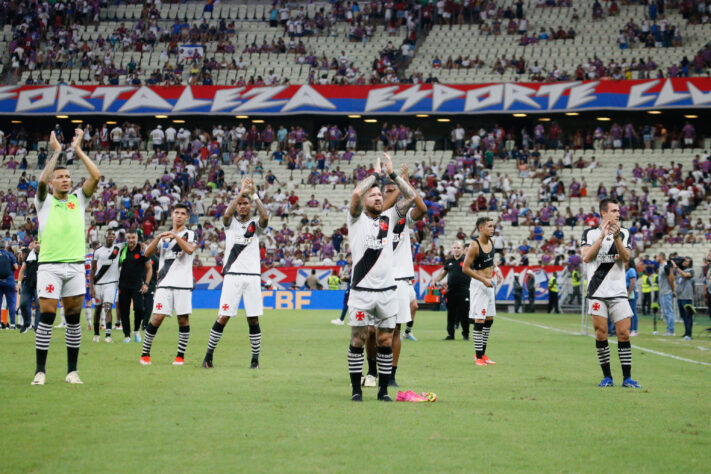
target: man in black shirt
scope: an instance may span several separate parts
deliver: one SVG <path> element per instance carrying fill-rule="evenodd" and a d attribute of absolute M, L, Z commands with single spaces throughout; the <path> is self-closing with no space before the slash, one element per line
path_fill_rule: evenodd
<path fill-rule="evenodd" d="M 153 308 L 154 298 L 157 282 L 157 278 L 159 263 L 159 256 L 155 254 L 148 258 L 148 261 L 151 265 L 152 271 L 150 280 L 145 279 L 149 281 L 148 285 L 148 289 L 143 295 L 143 308 L 149 308 L 149 310 L 144 311 L 144 317 L 140 328 L 144 331 L 150 319 L 151 313 L 150 308 Z"/>
<path fill-rule="evenodd" d="M 38 258 L 40 247 L 39 243 L 31 242 L 28 248 L 22 249 L 23 261 L 18 277 L 17 284 L 20 290 L 20 306 L 24 322 L 21 333 L 26 333 L 32 323 L 32 302 L 38 309 L 39 305 L 36 286 L 37 280 Z M 39 317 L 36 317 L 34 325 L 32 327 L 36 329 Z"/>
<path fill-rule="evenodd" d="M 144 316 L 144 295 L 149 289 L 149 283 L 152 277 L 153 270 L 150 259 L 145 257 L 145 250 L 138 240 L 138 236 L 135 229 L 129 229 L 126 233 L 126 244 L 123 248 L 119 258 L 120 270 L 118 290 L 118 309 L 121 318 L 123 331 L 125 337 L 124 342 L 130 342 L 130 314 L 131 302 L 133 302 L 134 314 L 134 342 L 141 342 L 141 337 L 139 332 Z"/>
<path fill-rule="evenodd" d="M 469 340 L 469 322 L 468 318 L 469 310 L 469 296 L 470 278 L 462 272 L 462 267 L 464 260 L 464 246 L 463 242 L 458 240 L 453 243 L 451 257 L 445 263 L 442 271 L 436 278 L 434 282 L 436 284 L 440 282 L 446 274 L 447 278 L 447 291 L 446 295 L 447 315 L 447 336 L 444 340 L 454 340 L 455 325 L 457 322 L 461 325 L 463 338 Z"/>

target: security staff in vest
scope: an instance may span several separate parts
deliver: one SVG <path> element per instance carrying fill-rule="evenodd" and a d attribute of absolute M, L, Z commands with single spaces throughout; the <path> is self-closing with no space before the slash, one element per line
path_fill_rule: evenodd
<path fill-rule="evenodd" d="M 558 304 L 558 288 L 557 273 L 554 272 L 548 281 L 548 296 L 549 298 L 547 312 L 549 313 L 553 312 L 560 313 L 560 310 Z"/>
<path fill-rule="evenodd" d="M 23 262 L 18 275 L 18 281 L 17 285 L 20 292 L 20 307 L 24 323 L 21 333 L 26 333 L 29 329 L 31 325 L 36 330 L 39 318 L 35 312 L 34 324 L 32 324 L 32 313 L 33 303 L 36 310 L 40 307 L 37 292 L 37 280 L 38 258 L 40 247 L 40 243 L 32 241 L 28 247 L 22 250 L 23 258 Z"/>
<path fill-rule="evenodd" d="M 454 340 L 455 327 L 458 322 L 462 330 L 462 335 L 465 341 L 469 339 L 469 291 L 471 278 L 462 272 L 462 266 L 465 258 L 464 243 L 458 240 L 453 243 L 452 248 L 451 257 L 445 262 L 442 270 L 435 279 L 433 283 L 438 284 L 447 275 L 446 294 L 447 318 L 447 337 L 443 340 Z"/>
<path fill-rule="evenodd" d="M 571 278 L 572 292 L 568 295 L 567 304 L 573 304 L 573 301 L 577 299 L 577 304 L 581 304 L 581 291 L 580 287 L 581 283 L 581 275 L 576 265 L 572 270 L 571 274 Z"/>
<path fill-rule="evenodd" d="M 119 256 L 120 271 L 118 285 L 118 308 L 123 330 L 125 343 L 131 343 L 130 311 L 132 301 L 134 312 L 134 327 L 133 338 L 135 342 L 141 342 L 141 337 L 139 331 L 144 318 L 144 300 L 143 295 L 148 291 L 153 269 L 149 258 L 145 257 L 145 250 L 138 240 L 138 236 L 135 229 L 128 229 L 126 233 L 126 244 L 122 249 Z"/>
<path fill-rule="evenodd" d="M 647 268 L 640 278 L 641 291 L 642 295 L 641 309 L 643 315 L 648 315 L 651 313 L 652 295 L 652 279 L 649 273 L 652 273 L 651 269 Z"/>
<path fill-rule="evenodd" d="M 337 273 L 337 270 L 334 270 L 332 274 L 329 277 L 327 281 L 329 291 L 330 290 L 338 290 L 340 286 L 340 279 Z"/>

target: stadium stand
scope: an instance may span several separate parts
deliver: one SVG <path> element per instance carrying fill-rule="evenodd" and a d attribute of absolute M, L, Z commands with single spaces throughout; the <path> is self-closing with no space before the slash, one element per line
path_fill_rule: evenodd
<path fill-rule="evenodd" d="M 177 146 L 155 154 L 151 134 L 158 121 L 143 129 L 138 124 L 108 125 L 105 131 L 100 120 L 86 120 L 92 128 L 86 145 L 108 179 L 93 213 L 107 223 L 142 226 L 150 214 L 162 214 L 174 200 L 191 200 L 203 240 L 197 263 L 220 264 L 220 214 L 226 205 L 229 193 L 245 174 L 254 177 L 275 217 L 266 262 L 278 263 L 335 261 L 347 247 L 331 252 L 327 240 L 345 224 L 344 202 L 349 199 L 352 182 L 364 176 L 380 150 L 393 150 L 395 162 L 408 164 L 414 183 L 432 206 L 425 227 L 417 230 L 416 261 L 437 264 L 455 239 L 472 232 L 472 210 L 504 216 L 496 225 L 504 239 L 506 263 L 544 263 L 565 261 L 586 223 L 593 222 L 601 182 L 607 194 L 625 195 L 624 211 L 639 231 L 638 251 L 651 253 L 670 244 L 697 258 L 711 236 L 708 222 L 709 143 L 692 128 L 622 124 L 564 132 L 553 122 L 514 129 L 466 130 L 462 137 L 423 137 L 420 131 L 401 126 L 357 139 L 357 148 L 338 139 L 337 151 L 319 135 L 292 131 L 280 145 L 276 126 L 266 133 L 267 124 L 245 132 L 244 144 L 232 143 L 234 122 L 212 131 L 175 131 Z M 711 62 L 707 31 L 709 16 L 698 1 L 668 2 L 663 13 L 638 2 L 577 5 L 542 0 L 527 2 L 449 2 L 280 2 L 273 8 L 271 2 L 114 2 L 94 1 L 26 5 L 26 10 L 1 8 L 0 76 L 5 84 L 265 84 L 290 83 L 351 84 L 437 81 L 448 83 L 530 80 L 663 77 L 706 74 Z M 31 197 L 44 142 L 25 137 L 18 127 L 2 132 L 3 163 L 9 170 L 0 179 L 10 232 L 27 224 L 32 212 Z M 283 248 L 275 235 L 285 222 L 294 232 L 294 244 Z M 158 218 L 145 229 L 155 233 L 162 220 Z M 119 140 L 114 143 L 112 133 L 118 127 Z M 80 179 L 84 168 L 76 167 Z"/>

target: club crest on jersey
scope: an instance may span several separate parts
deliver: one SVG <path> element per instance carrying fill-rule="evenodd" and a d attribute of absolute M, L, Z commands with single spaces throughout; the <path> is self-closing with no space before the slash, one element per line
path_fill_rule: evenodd
<path fill-rule="evenodd" d="M 385 220 L 381 220 L 379 226 L 380 230 L 385 231 L 387 231 L 389 227 L 389 223 Z"/>

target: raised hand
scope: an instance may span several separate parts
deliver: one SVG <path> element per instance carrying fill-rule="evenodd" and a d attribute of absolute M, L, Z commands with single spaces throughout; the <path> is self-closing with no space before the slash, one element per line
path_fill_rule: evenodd
<path fill-rule="evenodd" d="M 401 166 L 402 178 L 409 182 L 409 172 L 407 164 L 403 163 Z"/>
<path fill-rule="evenodd" d="M 78 129 L 75 129 L 75 134 L 72 141 L 72 149 L 77 150 L 81 149 L 82 139 L 84 134 L 84 130 L 80 128 L 76 128 Z"/>
<path fill-rule="evenodd" d="M 250 178 L 246 177 L 242 180 L 240 187 L 240 193 L 245 193 L 249 194 L 249 184 Z"/>
<path fill-rule="evenodd" d="M 381 168 L 381 164 L 380 157 L 378 157 L 376 161 L 375 170 L 374 168 L 375 173 L 380 174 L 381 174 L 382 169 Z"/>
<path fill-rule="evenodd" d="M 57 139 L 55 134 L 52 130 L 50 137 L 50 139 L 49 144 L 53 151 L 58 152 L 62 149 L 61 145 Z"/>
<path fill-rule="evenodd" d="M 391 158 L 389 154 L 384 152 L 384 155 L 387 160 L 385 166 L 385 170 L 388 175 L 393 173 L 393 166 Z"/>

